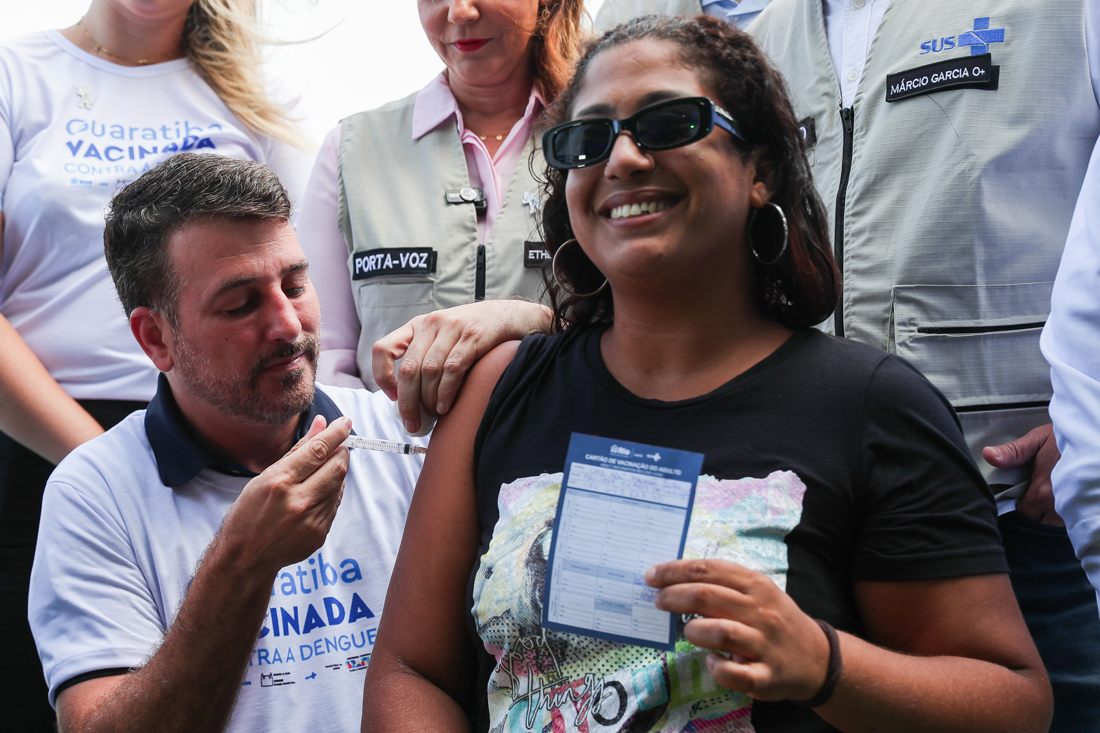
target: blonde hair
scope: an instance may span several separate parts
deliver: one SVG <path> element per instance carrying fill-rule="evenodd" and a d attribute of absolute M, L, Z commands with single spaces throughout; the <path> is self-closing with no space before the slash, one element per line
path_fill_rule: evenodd
<path fill-rule="evenodd" d="M 573 65 L 579 54 L 579 48 L 588 35 L 584 22 L 586 17 L 583 0 L 546 0 L 541 6 L 537 27 L 532 40 L 534 45 L 533 62 L 533 75 L 538 80 L 546 103 L 550 105 L 567 84 L 572 74 Z"/>
<path fill-rule="evenodd" d="M 261 72 L 263 39 L 259 31 L 256 0 L 195 0 L 189 11 L 183 33 L 183 41 L 188 56 L 197 71 L 238 119 L 254 132 L 286 142 L 300 148 L 308 148 L 308 143 L 288 116 L 285 108 L 272 102 L 267 95 Z"/>

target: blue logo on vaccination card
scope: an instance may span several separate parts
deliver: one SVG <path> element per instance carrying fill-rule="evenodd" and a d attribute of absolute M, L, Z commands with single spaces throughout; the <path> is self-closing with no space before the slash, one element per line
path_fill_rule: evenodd
<path fill-rule="evenodd" d="M 644 582 L 644 572 L 653 565 L 681 558 L 685 543 L 696 485 L 704 458 L 701 454 L 650 445 L 572 433 L 556 513 L 543 596 L 543 627 L 591 636 L 617 642 L 673 650 L 675 638 L 675 619 L 671 613 L 658 610 L 653 603 L 656 591 Z"/>

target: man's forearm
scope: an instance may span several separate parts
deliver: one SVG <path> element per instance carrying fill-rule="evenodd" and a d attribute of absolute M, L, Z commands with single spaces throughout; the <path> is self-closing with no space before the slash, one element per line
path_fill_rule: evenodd
<path fill-rule="evenodd" d="M 350 433 L 351 421 L 343 416 L 326 428 L 325 420 L 318 415 L 299 444 L 247 484 L 232 505 L 197 570 L 179 610 L 159 648 L 140 670 L 120 676 L 89 680 L 70 687 L 58 696 L 58 716 L 62 733 L 221 732 L 227 724 L 264 617 L 278 570 L 290 563 L 301 561 L 322 546 L 334 519 L 348 465 L 348 450 L 339 446 Z"/>
<path fill-rule="evenodd" d="M 185 598 L 160 647 L 142 668 L 110 680 L 116 683 L 102 695 L 72 699 L 68 695 L 79 691 L 80 685 L 66 691 L 59 700 L 59 723 L 62 733 L 135 733 L 155 730 L 164 733 L 220 732 L 226 728 L 268 604 L 275 574 L 244 570 L 220 532 L 213 540 Z"/>

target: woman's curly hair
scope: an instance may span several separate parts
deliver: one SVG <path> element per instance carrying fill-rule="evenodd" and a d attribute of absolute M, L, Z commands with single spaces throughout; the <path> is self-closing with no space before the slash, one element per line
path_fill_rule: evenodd
<path fill-rule="evenodd" d="M 791 328 L 806 328 L 831 315 L 839 295 L 839 274 L 829 246 L 826 211 L 815 190 L 803 144 L 803 134 L 797 122 L 782 78 L 747 34 L 732 25 L 706 16 L 691 18 L 644 16 L 619 26 L 588 44 L 576 66 L 573 78 L 547 112 L 552 125 L 568 120 L 591 61 L 604 51 L 645 38 L 676 43 L 683 64 L 699 71 L 703 84 L 718 93 L 715 101 L 729 112 L 749 144 L 739 146 L 745 159 L 753 162 L 769 185 L 772 201 L 783 208 L 789 227 L 789 246 L 776 263 L 764 266 L 754 258 L 754 278 L 758 301 L 767 316 Z M 609 288 L 589 297 L 578 297 L 558 286 L 547 268 L 547 286 L 557 329 L 612 323 L 614 302 Z M 567 172 L 547 168 L 542 223 L 545 245 L 552 255 L 573 236 L 565 194 Z M 577 245 L 564 250 L 557 263 L 557 276 L 575 293 L 587 293 L 599 288 L 605 277 Z M 778 218 L 764 208 L 757 225 L 747 227 L 757 233 L 754 241 L 765 260 L 780 247 L 777 236 L 765 237 L 765 230 L 778 231 Z"/>

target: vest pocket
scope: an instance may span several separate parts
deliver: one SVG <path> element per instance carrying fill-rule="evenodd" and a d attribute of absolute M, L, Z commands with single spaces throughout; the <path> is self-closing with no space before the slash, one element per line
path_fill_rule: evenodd
<path fill-rule="evenodd" d="M 426 276 L 398 276 L 384 279 L 378 278 L 359 285 L 357 299 L 361 321 L 369 320 L 371 311 L 376 308 L 412 305 L 432 305 L 434 294 L 434 282 L 423 278 Z"/>
<path fill-rule="evenodd" d="M 434 282 L 422 280 L 409 281 L 408 276 L 399 276 L 399 279 L 376 279 L 359 284 L 355 282 L 355 298 L 361 327 L 356 356 L 356 361 L 361 379 L 368 389 L 377 389 L 372 370 L 372 345 L 379 339 L 405 324 L 414 317 L 437 309 L 434 299 Z"/>
<path fill-rule="evenodd" d="M 434 282 L 421 280 L 410 283 L 406 278 L 400 281 L 377 279 L 359 286 L 356 298 L 361 327 L 360 338 L 360 350 L 369 355 L 370 349 L 374 342 L 403 325 L 416 316 L 435 310 L 434 293 Z M 362 372 L 363 364 L 359 365 L 362 373 L 369 373 L 370 363 L 368 358 L 366 372 Z"/>
<path fill-rule="evenodd" d="M 959 413 L 1003 409 L 1044 408 L 1052 396 L 1049 367 L 1040 353 L 1039 337 L 1049 311 L 1052 282 L 990 286 L 958 285 L 907 285 L 894 287 L 892 307 L 895 352 L 917 367 L 949 400 Z"/>

